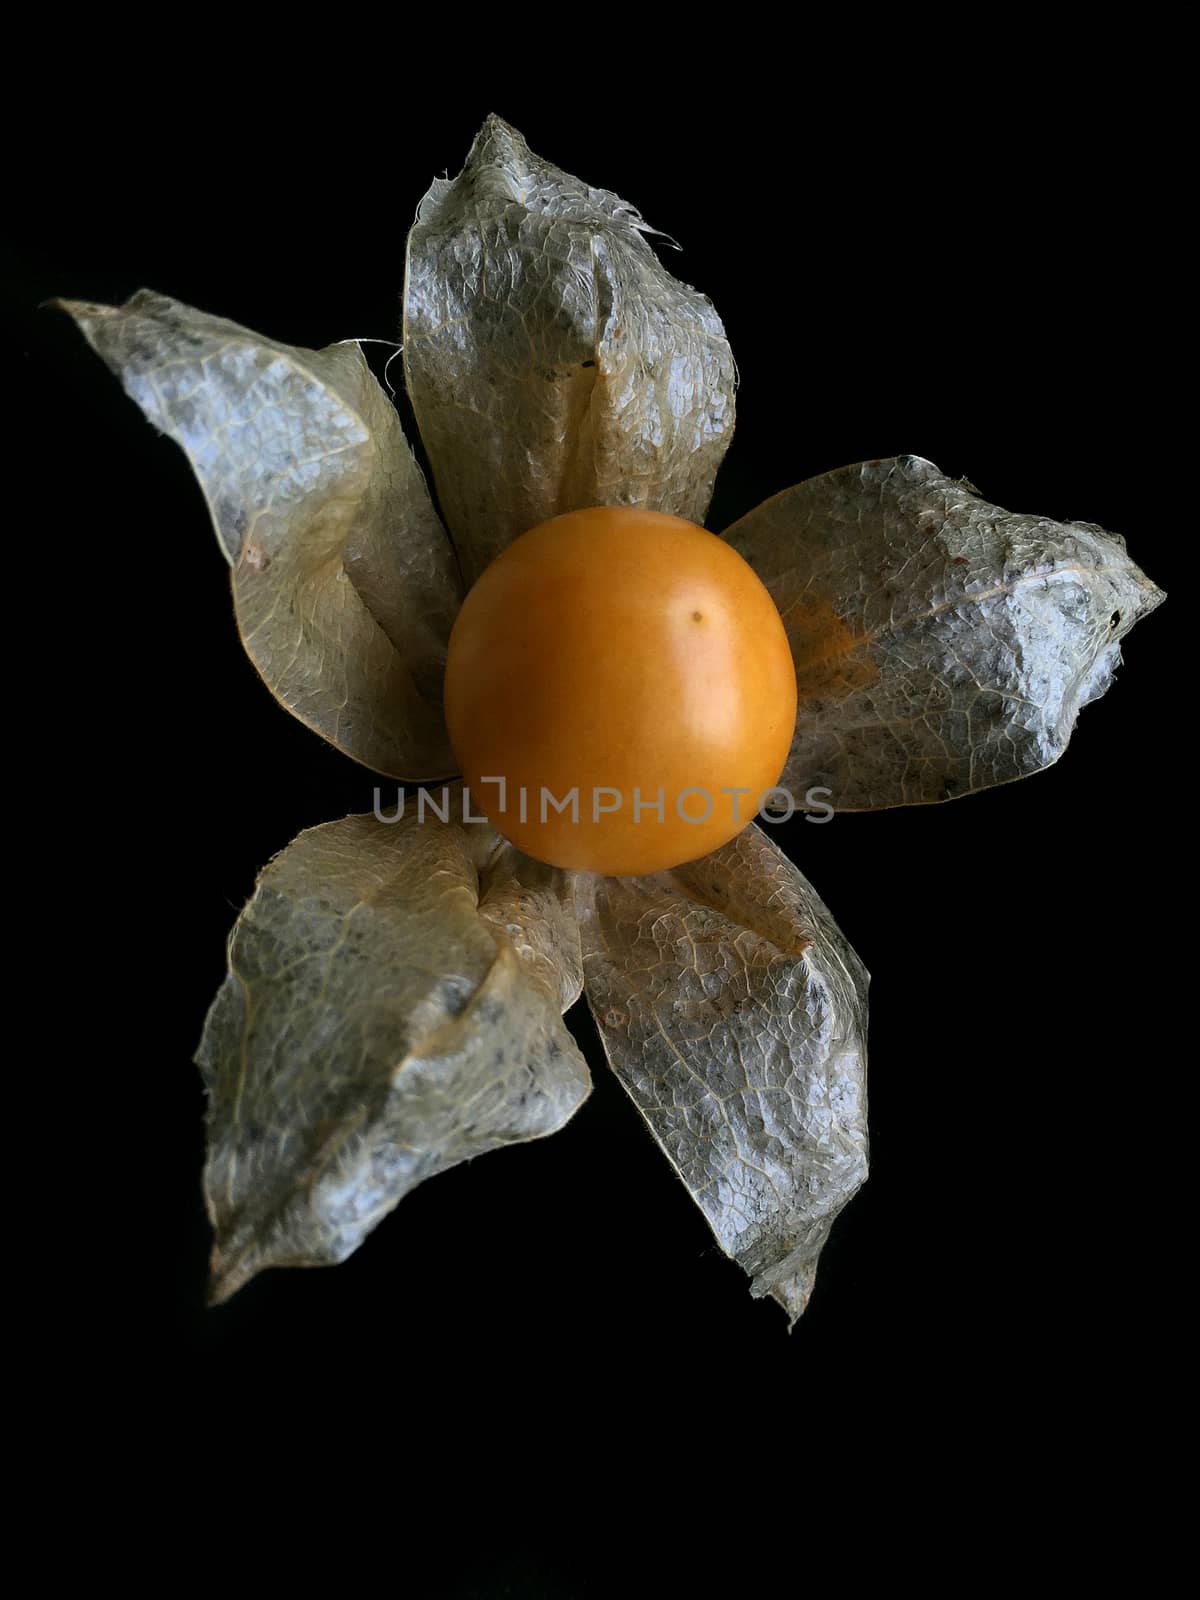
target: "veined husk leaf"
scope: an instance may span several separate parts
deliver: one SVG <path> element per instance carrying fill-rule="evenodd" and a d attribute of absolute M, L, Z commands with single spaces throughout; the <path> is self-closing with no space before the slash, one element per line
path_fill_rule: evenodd
<path fill-rule="evenodd" d="M 580 949 L 569 883 L 562 873 L 525 858 L 484 824 L 461 822 L 457 792 L 446 823 L 409 807 L 400 823 L 359 814 L 303 832 L 266 867 L 230 938 L 228 975 L 210 1011 L 197 1057 L 209 1095 L 205 1194 L 215 1233 L 211 1298 L 219 1303 L 268 1266 L 331 1264 L 345 1259 L 408 1191 L 426 1178 L 487 1150 L 553 1133 L 569 1119 L 591 1089 L 588 1068 L 560 1017 L 581 991 Z"/>
<path fill-rule="evenodd" d="M 204 490 L 222 550 L 230 564 L 237 622 L 246 650 L 272 693 L 303 722 L 358 761 L 383 773 L 413 780 L 447 776 L 457 770 L 444 729 L 440 702 L 446 643 L 463 592 L 454 554 L 395 412 L 353 341 L 315 352 L 285 345 L 151 291 L 140 291 L 121 307 L 61 302 L 149 419 L 183 447 Z"/>
<path fill-rule="evenodd" d="M 469 583 L 511 539 L 553 515 L 592 505 L 637 505 L 703 522 L 716 473 L 733 430 L 735 368 L 722 325 L 709 300 L 665 271 L 644 236 L 650 230 L 633 207 L 607 191 L 592 188 L 535 155 L 517 131 L 493 115 L 484 124 L 457 179 L 435 180 L 419 208 L 408 242 L 402 339 L 407 386 L 435 478 L 437 494 Z"/>
<path fill-rule="evenodd" d="M 983 501 L 970 484 L 950 479 L 921 457 L 904 456 L 847 466 L 783 490 L 733 525 L 724 536 L 757 570 L 781 610 L 795 657 L 799 694 L 796 731 L 783 782 L 798 802 L 812 786 L 828 790 L 817 801 L 850 811 L 944 800 L 1041 770 L 1062 755 L 1081 707 L 1106 691 L 1120 657 L 1118 640 L 1165 597 L 1127 556 L 1123 538 L 1093 525 L 1015 514 Z"/>
<path fill-rule="evenodd" d="M 752 825 L 730 843 L 697 862 L 646 878 L 578 877 L 577 886 L 587 996 L 610 1062 L 679 1175 L 703 1211 L 721 1247 L 753 1276 L 752 1294 L 773 1296 L 795 1322 L 810 1297 L 818 1256 L 836 1216 L 867 1176 L 866 1031 L 868 974 L 805 879 L 757 826 Z"/>

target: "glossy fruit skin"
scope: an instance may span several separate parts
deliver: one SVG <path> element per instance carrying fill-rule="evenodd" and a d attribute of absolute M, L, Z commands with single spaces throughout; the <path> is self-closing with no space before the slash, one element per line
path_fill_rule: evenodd
<path fill-rule="evenodd" d="M 784 626 L 771 597 L 749 565 L 718 537 L 678 517 L 636 509 L 603 507 L 565 513 L 523 534 L 486 569 L 467 596 L 449 640 L 445 687 L 446 722 L 473 808 L 527 854 L 554 865 L 617 875 L 652 873 L 705 855 L 745 827 L 784 768 L 796 719 L 796 678 Z M 542 787 L 561 802 L 578 788 L 577 819 L 542 802 Z M 662 789 L 662 821 L 655 804 Z"/>

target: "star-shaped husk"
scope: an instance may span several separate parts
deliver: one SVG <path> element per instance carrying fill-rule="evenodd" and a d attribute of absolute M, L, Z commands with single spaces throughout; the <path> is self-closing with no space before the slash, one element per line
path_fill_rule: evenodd
<path fill-rule="evenodd" d="M 831 1221 L 866 1177 L 866 972 L 803 876 L 755 825 L 707 858 L 649 878 L 603 879 L 534 863 L 465 811 L 454 785 L 421 813 L 411 797 L 400 821 L 357 815 L 304 832 L 266 867 L 229 940 L 229 974 L 210 1011 L 198 1056 L 210 1100 L 205 1191 L 215 1234 L 211 1296 L 222 1301 L 265 1266 L 340 1262 L 418 1181 L 481 1152 L 558 1130 L 588 1096 L 589 1072 L 561 1017 L 584 989 L 612 1066 L 724 1248 L 795 1319 L 804 1308 Z M 390 405 L 354 342 L 308 352 L 143 290 L 122 307 L 65 305 L 150 419 L 185 448 L 212 509 L 245 648 L 273 694 L 309 727 L 375 771 L 413 781 L 454 775 L 439 703 L 447 637 L 466 584 L 527 526 L 596 503 L 644 506 L 702 521 L 733 426 L 735 367 L 712 304 L 664 271 L 634 208 L 533 156 L 518 132 L 490 117 L 457 179 L 433 182 L 409 236 L 403 303 L 403 367 L 448 535 Z M 1126 631 L 1163 598 L 1112 533 L 1003 511 L 917 456 L 850 465 L 775 494 L 725 534 L 765 580 L 786 622 L 798 673 L 799 713 L 784 785 L 838 810 L 944 800 L 1039 770 L 1062 754 L 1081 706 L 1108 687 Z"/>

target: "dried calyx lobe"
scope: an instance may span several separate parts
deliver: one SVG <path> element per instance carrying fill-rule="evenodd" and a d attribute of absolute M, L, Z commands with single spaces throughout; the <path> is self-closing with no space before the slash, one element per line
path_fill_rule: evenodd
<path fill-rule="evenodd" d="M 454 555 L 396 414 L 354 341 L 314 351 L 288 345 L 150 291 L 141 291 L 120 308 L 70 302 L 64 306 L 151 421 L 183 447 L 207 497 L 222 552 L 230 565 L 236 621 L 247 653 L 273 695 L 301 721 L 349 755 L 377 771 L 412 779 L 444 777 L 455 769 L 440 710 L 445 648 L 462 593 Z"/>
<path fill-rule="evenodd" d="M 632 207 L 608 191 L 591 188 L 531 153 L 521 135 L 494 116 L 483 127 L 458 178 L 433 182 L 409 235 L 403 313 L 404 364 L 409 393 L 434 474 L 437 493 L 468 582 L 516 535 L 556 514 L 590 505 L 642 505 L 704 522 L 715 476 L 733 430 L 735 371 L 723 325 L 708 299 L 667 273 L 644 236 L 649 230 Z"/>
<path fill-rule="evenodd" d="M 1081 708 L 1104 692 L 1120 659 L 1119 640 L 1165 597 L 1128 556 L 1123 538 L 1092 525 L 1008 512 L 920 457 L 905 456 L 844 467 L 784 490 L 748 513 L 724 535 L 761 575 L 783 616 L 797 672 L 799 707 L 792 748 L 782 781 L 799 800 L 813 789 L 836 810 L 856 810 L 944 800 L 1039 771 L 1063 754 Z"/>
<path fill-rule="evenodd" d="M 265 1266 L 338 1263 L 420 1181 L 484 1151 L 554 1132 L 573 1114 L 591 1089 L 588 1068 L 560 1016 L 580 992 L 579 936 L 564 875 L 521 856 L 484 825 L 462 826 L 457 795 L 448 821 L 411 812 L 396 825 L 357 815 L 304 832 L 266 867 L 229 943 L 229 974 L 210 1011 L 197 1058 L 209 1093 L 209 1146 L 204 1188 L 214 1231 L 213 1298 L 225 1299 Z"/>

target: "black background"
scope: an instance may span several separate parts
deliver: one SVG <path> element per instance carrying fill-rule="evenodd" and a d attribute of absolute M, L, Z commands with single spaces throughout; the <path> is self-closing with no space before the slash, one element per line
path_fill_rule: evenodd
<path fill-rule="evenodd" d="M 1160 1374 L 1139 1356 L 1169 1312 L 1171 1278 L 1157 1229 L 1180 1143 L 1162 967 L 1180 857 L 1166 836 L 1175 754 L 1191 740 L 1166 642 L 1184 626 L 1172 387 L 1179 315 L 1170 131 L 1126 107 L 1120 79 L 1054 64 L 1011 96 L 907 62 L 891 96 L 746 95 L 738 110 L 634 113 L 614 98 L 480 90 L 362 124 L 291 98 L 226 121 L 214 86 L 159 138 L 153 115 L 106 113 L 76 130 L 87 149 L 52 170 L 27 172 L 7 269 L 19 375 L 48 458 L 32 529 L 44 550 L 9 569 L 57 730 L 21 798 L 31 808 L 49 779 L 64 813 L 40 886 L 61 914 L 47 960 L 73 976 L 49 1010 L 52 1046 L 34 1092 L 48 1125 L 67 1103 L 80 1151 L 67 1162 L 65 1213 L 41 1261 L 66 1309 L 46 1321 L 46 1339 L 89 1401 L 197 1462 L 220 1457 L 224 1498 L 286 1439 L 298 1490 L 315 1475 L 352 1504 L 361 1442 L 372 1439 L 403 1504 L 407 1561 L 441 1566 L 419 1593 L 601 1593 L 574 1534 L 614 1522 L 661 1528 L 676 1489 L 699 1521 L 720 1505 L 735 1544 L 795 1536 L 729 1515 L 776 1482 L 793 1522 L 819 1482 L 830 1503 L 883 1462 L 899 1495 L 909 1453 L 972 1476 L 1005 1445 L 1021 1447 L 1023 1485 L 1050 1483 L 1062 1452 L 1097 1449 L 1158 1405 Z M 113 302 L 146 285 L 300 346 L 396 334 L 406 226 L 431 176 L 457 168 L 486 110 L 508 116 L 541 154 L 630 200 L 685 247 L 666 264 L 715 300 L 741 368 L 737 430 L 708 520 L 718 530 L 777 488 L 850 461 L 914 450 L 1007 507 L 1109 526 L 1173 598 L 1130 636 L 1115 688 L 1083 713 L 1071 750 L 1046 774 L 948 805 L 790 824 L 778 834 L 871 969 L 871 1180 L 834 1227 L 809 1310 L 790 1338 L 781 1311 L 751 1298 L 602 1062 L 581 1008 L 571 1018 L 596 1073 L 594 1096 L 561 1135 L 464 1166 L 421 1187 L 337 1270 L 269 1273 L 216 1312 L 203 1307 L 208 1234 L 200 1196 L 203 1099 L 191 1055 L 223 969 L 224 939 L 259 867 L 302 827 L 371 806 L 373 777 L 319 742 L 272 701 L 237 644 L 224 565 L 183 454 L 149 427 L 65 318 L 33 307 L 55 293 Z M 66 616 L 76 629 L 65 671 L 56 644 Z"/>

